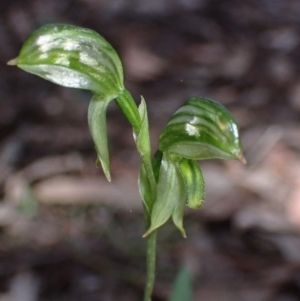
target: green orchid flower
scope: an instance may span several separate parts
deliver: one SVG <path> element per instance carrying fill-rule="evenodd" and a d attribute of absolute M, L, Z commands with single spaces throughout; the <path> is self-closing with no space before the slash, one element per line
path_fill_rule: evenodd
<path fill-rule="evenodd" d="M 157 198 L 151 213 L 151 224 L 144 236 L 147 236 L 161 226 L 172 216 L 175 225 L 185 238 L 186 235 L 183 226 L 183 216 L 185 205 L 193 209 L 200 208 L 205 198 L 205 182 L 200 168 L 196 160 L 210 159 L 214 158 L 227 159 L 238 159 L 245 163 L 238 131 L 236 123 L 233 117 L 225 107 L 218 103 L 209 99 L 195 97 L 190 99 L 181 107 L 175 112 L 161 133 L 159 140 L 159 152 L 163 154 L 158 178 L 157 191 Z"/>
<path fill-rule="evenodd" d="M 124 88 L 123 81 L 123 69 L 122 64 L 118 55 L 111 45 L 101 36 L 96 32 L 92 30 L 70 25 L 58 24 L 50 24 L 42 27 L 30 34 L 25 41 L 19 53 L 18 57 L 8 62 L 9 65 L 16 65 L 20 68 L 62 86 L 89 90 L 93 93 L 88 112 L 88 121 L 90 130 L 98 156 L 97 161 L 101 163 L 104 173 L 110 182 L 109 155 L 107 144 L 106 113 L 108 104 L 111 100 L 116 99 L 119 106 L 130 120 L 136 130 L 139 129 L 141 121 L 136 107 L 129 92 Z"/>

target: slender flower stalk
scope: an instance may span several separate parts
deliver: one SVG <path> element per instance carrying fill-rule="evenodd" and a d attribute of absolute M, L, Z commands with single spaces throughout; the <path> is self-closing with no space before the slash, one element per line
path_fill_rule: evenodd
<path fill-rule="evenodd" d="M 145 170 L 150 187 L 148 203 L 144 205 L 145 226 L 147 230 L 151 223 L 151 212 L 152 204 L 154 204 L 156 197 L 156 182 L 152 166 L 151 157 L 150 140 L 148 130 L 148 120 L 145 121 L 145 116 L 140 116 L 138 109 L 129 91 L 126 91 L 117 97 L 116 101 L 120 108 L 131 123 L 134 131 L 134 135 L 137 146 L 142 162 L 144 170 Z M 145 239 L 147 240 L 146 244 L 146 281 L 144 295 L 144 301 L 151 301 L 151 297 L 153 290 L 155 278 L 156 247 L 156 231 L 155 231 Z M 142 138 L 140 135 L 143 130 L 143 124 L 147 127 L 147 131 Z M 139 139 L 147 140 L 139 143 Z"/>
<path fill-rule="evenodd" d="M 146 282 L 144 294 L 144 301 L 151 301 L 151 298 L 154 286 L 155 278 L 156 258 L 156 247 L 157 233 L 155 230 L 153 233 L 146 238 L 147 242 L 146 253 L 146 266 L 147 270 L 146 275 Z"/>

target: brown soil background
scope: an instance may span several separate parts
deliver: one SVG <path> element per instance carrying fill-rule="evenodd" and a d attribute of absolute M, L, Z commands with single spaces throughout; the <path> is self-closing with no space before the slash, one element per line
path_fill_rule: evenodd
<path fill-rule="evenodd" d="M 201 163 L 207 186 L 207 199 L 203 209 L 197 211 L 187 210 L 185 220 L 188 238 L 183 240 L 170 222 L 159 232 L 157 278 L 153 301 L 166 300 L 176 273 L 183 264 L 188 266 L 192 275 L 195 301 L 293 301 L 300 300 L 300 153 L 300 2 L 296 0 L 185 0 L 117 1 L 95 0 L 0 0 L 0 264 L 0 301 L 101 300 L 139 301 L 142 297 L 145 270 L 144 263 L 143 217 L 136 183 L 139 160 L 133 144 L 131 128 L 113 103 L 108 111 L 108 128 L 112 170 L 112 184 L 106 182 L 101 171 L 94 164 L 96 157 L 86 120 L 90 93 L 56 86 L 37 77 L 6 65 L 7 61 L 17 56 L 22 42 L 31 31 L 46 23 L 67 23 L 94 29 L 110 41 L 122 57 L 127 87 L 138 102 L 141 94 L 147 100 L 153 149 L 162 128 L 170 116 L 189 96 L 205 96 L 219 101 L 232 111 L 240 128 L 247 166 L 234 161 L 206 161 Z"/>

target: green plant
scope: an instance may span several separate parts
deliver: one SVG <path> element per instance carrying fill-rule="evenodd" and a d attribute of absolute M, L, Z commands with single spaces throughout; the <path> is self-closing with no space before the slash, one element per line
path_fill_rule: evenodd
<path fill-rule="evenodd" d="M 97 33 L 91 30 L 68 25 L 55 24 L 44 26 L 30 34 L 24 43 L 17 58 L 8 62 L 9 65 L 16 65 L 20 68 L 63 86 L 90 90 L 93 94 L 88 111 L 88 122 L 97 153 L 97 161 L 102 167 L 106 178 L 110 181 L 109 153 L 107 145 L 106 120 L 106 110 L 110 100 L 115 100 L 123 113 L 132 126 L 136 146 L 141 159 L 141 163 L 139 179 L 139 188 L 144 210 L 146 233 L 142 236 L 147 238 L 147 277 L 144 295 L 144 301 L 150 301 L 154 283 L 155 269 L 156 232 L 171 216 L 175 225 L 184 237 L 186 236 L 183 224 L 183 213 L 186 205 L 194 209 L 199 208 L 205 197 L 205 185 L 200 168 L 196 160 L 215 158 L 226 159 L 239 159 L 244 163 L 237 126 L 232 116 L 221 104 L 208 99 L 196 97 L 191 98 L 175 112 L 163 130 L 159 138 L 159 147 L 152 159 L 150 144 L 146 103 L 143 98 L 138 108 L 130 93 L 124 86 L 122 64 L 117 54 L 110 44 Z"/>

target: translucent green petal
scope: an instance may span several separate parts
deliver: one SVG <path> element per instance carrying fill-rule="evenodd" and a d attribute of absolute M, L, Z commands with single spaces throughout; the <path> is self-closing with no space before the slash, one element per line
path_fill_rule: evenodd
<path fill-rule="evenodd" d="M 69 25 L 55 24 L 50 24 L 42 27 L 30 34 L 25 41 L 17 58 L 9 63 L 16 64 L 21 68 L 28 72 L 35 74 L 53 82 L 63 86 L 90 90 L 100 95 L 102 99 L 113 99 L 124 89 L 123 84 L 123 73 L 121 61 L 113 48 L 106 40 L 93 30 L 83 28 Z"/>
<path fill-rule="evenodd" d="M 218 103 L 209 99 L 203 98 L 191 98 L 178 110 L 175 112 L 162 132 L 159 141 L 159 150 L 164 151 L 181 156 L 185 158 L 197 160 L 213 158 L 219 158 L 224 159 L 237 158 L 244 161 L 242 153 L 238 130 L 236 123 L 233 117 L 225 107 Z"/>
<path fill-rule="evenodd" d="M 201 206 L 205 199 L 205 184 L 203 176 L 199 166 L 196 161 L 188 159 L 183 159 L 178 163 L 178 168 L 182 176 L 184 182 L 186 194 L 186 202 L 189 207 L 193 209 L 197 209 Z"/>

